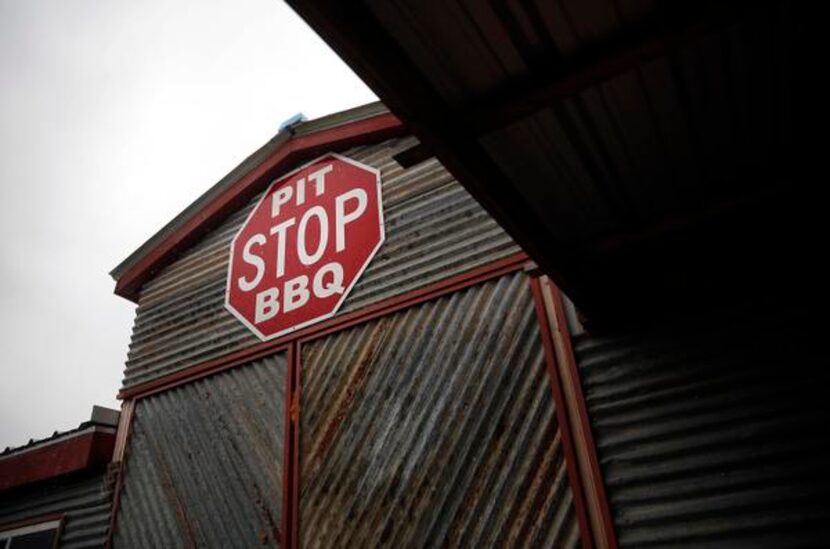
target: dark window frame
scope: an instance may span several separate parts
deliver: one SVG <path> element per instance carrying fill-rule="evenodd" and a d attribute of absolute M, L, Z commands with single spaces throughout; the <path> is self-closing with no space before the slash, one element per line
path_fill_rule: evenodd
<path fill-rule="evenodd" d="M 54 531 L 53 547 L 57 549 L 63 530 L 65 517 L 63 513 L 37 516 L 8 523 L 0 524 L 0 549 L 14 549 L 14 544 L 12 543 L 16 537 L 46 531 Z"/>

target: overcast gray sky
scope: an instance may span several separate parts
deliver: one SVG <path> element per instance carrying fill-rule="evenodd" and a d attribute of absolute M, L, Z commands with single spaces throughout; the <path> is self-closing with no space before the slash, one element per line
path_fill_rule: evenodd
<path fill-rule="evenodd" d="M 280 123 L 300 110 L 312 118 L 375 100 L 373 95 L 328 48 L 281 0 L 0 0 L 0 304 L 0 450 L 76 426 L 88 418 L 93 403 L 115 407 L 135 306 L 115 295 L 107 272 L 216 181 L 277 132 Z"/>

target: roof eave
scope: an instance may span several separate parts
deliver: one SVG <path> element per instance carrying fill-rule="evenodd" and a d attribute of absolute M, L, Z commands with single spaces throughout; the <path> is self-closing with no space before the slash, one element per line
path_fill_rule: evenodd
<path fill-rule="evenodd" d="M 324 151 L 339 149 L 399 135 L 405 132 L 403 124 L 380 103 L 376 102 L 295 125 L 280 132 L 207 191 L 109 273 L 116 281 L 115 293 L 136 303 L 144 283 L 182 251 L 268 184 L 271 179 L 290 165 Z"/>
<path fill-rule="evenodd" d="M 116 427 L 111 426 L 91 425 L 78 430 L 64 434 L 58 438 L 0 456 L 0 492 L 38 482 L 105 466 L 111 460 L 116 434 Z"/>

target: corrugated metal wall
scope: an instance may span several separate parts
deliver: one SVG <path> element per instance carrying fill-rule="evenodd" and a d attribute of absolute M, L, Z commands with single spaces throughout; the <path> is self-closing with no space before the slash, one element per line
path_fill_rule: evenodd
<path fill-rule="evenodd" d="M 345 150 L 345 155 L 382 170 L 386 241 L 344 304 L 345 312 L 431 283 L 519 251 L 512 241 L 437 161 L 431 160 L 403 170 L 391 156 L 415 143 L 411 137 Z M 144 286 L 137 310 L 123 387 L 133 386 L 259 342 L 250 332 L 224 309 L 223 303 L 230 241 L 253 206 L 253 202 L 207 236 L 201 242 Z"/>
<path fill-rule="evenodd" d="M 115 476 L 103 471 L 95 474 L 60 479 L 25 487 L 0 495 L 0 524 L 55 513 L 65 513 L 64 529 L 58 546 L 68 549 L 91 547 L 103 547 L 105 543 L 112 509 L 112 500 Z"/>
<path fill-rule="evenodd" d="M 275 544 L 281 517 L 285 385 L 287 364 L 285 354 L 281 353 L 139 401 L 135 413 L 114 540 L 115 547 L 179 547 L 196 545 L 202 547 L 248 547 Z"/>
<path fill-rule="evenodd" d="M 300 539 L 303 547 L 343 547 L 510 546 L 566 547 L 578 544 L 578 528 L 529 283 L 524 273 L 516 273 L 302 345 Z"/>
<path fill-rule="evenodd" d="M 799 322 L 782 322 L 780 318 L 726 321 L 718 311 L 704 323 L 637 335 L 577 338 L 575 346 L 587 402 L 621 547 L 665 546 L 793 547 L 825 545 L 830 538 L 830 510 L 826 469 L 830 456 L 826 440 L 828 421 L 825 384 L 819 372 L 817 341 Z"/>

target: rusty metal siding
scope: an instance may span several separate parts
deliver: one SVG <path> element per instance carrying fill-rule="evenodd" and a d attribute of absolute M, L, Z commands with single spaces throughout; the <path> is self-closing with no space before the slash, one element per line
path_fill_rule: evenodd
<path fill-rule="evenodd" d="M 106 541 L 112 507 L 112 501 L 115 475 L 103 471 L 95 474 L 61 479 L 26 487 L 0 495 L 0 523 L 6 523 L 54 513 L 65 513 L 63 530 L 58 546 L 67 549 L 103 547 Z"/>
<path fill-rule="evenodd" d="M 802 326 L 783 326 L 779 318 L 762 321 L 718 321 L 718 325 L 674 328 L 663 332 L 607 337 L 581 336 L 575 345 L 590 417 L 620 542 L 622 547 L 674 546 L 787 547 L 818 546 L 830 539 L 830 506 L 825 502 L 829 487 L 825 468 L 830 460 L 826 438 L 828 419 L 823 379 L 815 366 L 815 338 L 799 332 Z"/>
<path fill-rule="evenodd" d="M 579 535 L 529 282 L 522 272 L 470 288 L 303 345 L 301 383 L 301 471 L 300 516 L 301 544 L 306 547 L 356 546 L 513 546 L 574 547 Z"/>
<path fill-rule="evenodd" d="M 387 240 L 344 304 L 342 312 L 350 311 L 468 270 L 519 251 L 514 243 L 434 158 L 408 169 L 401 168 L 391 156 L 417 143 L 413 138 L 401 138 L 345 151 L 344 155 L 381 169 Z M 230 241 L 258 198 L 230 218 L 174 263 L 161 272 L 143 287 L 137 310 L 123 386 L 134 386 L 259 342 L 256 338 L 224 309 L 223 303 Z"/>
<path fill-rule="evenodd" d="M 275 355 L 139 401 L 136 408 L 114 538 L 114 547 L 217 547 L 274 545 L 281 518 L 284 414 L 286 366 L 285 352 Z"/>

